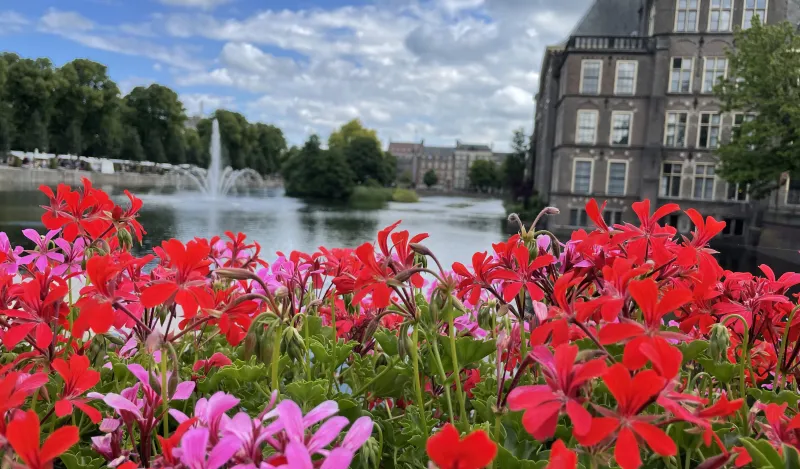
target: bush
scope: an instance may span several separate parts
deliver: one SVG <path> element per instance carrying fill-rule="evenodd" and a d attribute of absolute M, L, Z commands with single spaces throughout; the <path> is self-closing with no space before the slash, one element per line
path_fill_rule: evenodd
<path fill-rule="evenodd" d="M 800 419 L 798 408 L 798 307 L 790 289 L 800 283 L 799 274 L 777 275 L 762 265 L 763 276 L 723 271 L 707 244 L 726 224 L 687 209 L 696 230 L 685 238 L 659 221 L 680 209 L 673 203 L 652 211 L 648 200 L 632 204 L 639 222 L 610 230 L 593 199 L 584 208 L 597 229 L 577 233 L 565 244 L 549 233 L 536 238 L 524 230 L 484 252 L 463 254 L 468 263 L 442 268 L 420 236 L 389 226 L 355 249 L 329 249 L 264 259 L 259 245 L 229 231 L 224 239 L 164 240 L 154 256 L 136 257 L 130 248 L 144 233 L 136 218 L 142 203 L 131 194 L 125 208 L 87 182 L 82 190 L 42 188 L 49 200 L 42 218 L 46 235 L 24 230 L 36 249 L 14 246 L 0 232 L 0 278 L 3 294 L 0 312 L 0 413 L 4 464 L 9 467 L 201 468 L 266 467 L 359 469 L 386 468 L 566 468 L 720 468 L 732 465 L 762 468 L 797 468 Z M 67 283 L 84 286 L 74 298 Z"/>
<path fill-rule="evenodd" d="M 415 203 L 419 201 L 419 197 L 415 190 L 407 189 L 395 189 L 392 196 L 392 200 L 396 202 L 409 203 Z"/>
<path fill-rule="evenodd" d="M 532 222 L 545 206 L 543 202 L 535 195 L 528 197 L 527 203 L 519 201 L 513 201 L 507 200 L 503 203 L 507 216 L 515 212 L 523 222 Z"/>

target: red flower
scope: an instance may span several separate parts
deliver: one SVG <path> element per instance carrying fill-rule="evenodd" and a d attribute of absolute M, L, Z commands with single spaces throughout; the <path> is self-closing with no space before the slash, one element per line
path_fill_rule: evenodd
<path fill-rule="evenodd" d="M 611 242 L 615 244 L 626 242 L 625 247 L 629 258 L 638 263 L 643 263 L 649 259 L 654 259 L 658 265 L 672 256 L 665 248 L 665 242 L 673 237 L 675 233 L 675 228 L 667 226 L 663 227 L 657 223 L 661 218 L 680 209 L 678 205 L 673 203 L 667 204 L 657 209 L 654 214 L 650 215 L 650 200 L 644 200 L 632 204 L 633 211 L 637 214 L 640 221 L 639 227 L 627 223 L 618 227 L 623 231 L 613 236 Z"/>
<path fill-rule="evenodd" d="M 179 465 L 179 458 L 176 458 L 173 454 L 173 450 L 179 446 L 182 437 L 197 421 L 199 417 L 193 417 L 181 423 L 170 437 L 166 438 L 157 434 L 157 438 L 161 447 L 161 455 L 166 464 L 162 467 L 171 467 Z M 133 464 L 133 468 L 137 467 L 134 463 L 128 462 L 127 464 Z"/>
<path fill-rule="evenodd" d="M 551 449 L 549 462 L 545 469 L 577 469 L 577 455 L 566 447 L 562 440 L 558 439 L 553 445 Z"/>
<path fill-rule="evenodd" d="M 61 398 L 55 403 L 55 412 L 58 417 L 63 417 L 71 413 L 74 405 L 84 412 L 95 424 L 101 420 L 101 412 L 85 403 L 90 399 L 80 398 L 84 393 L 98 383 L 100 379 L 100 373 L 90 369 L 89 359 L 83 355 L 72 355 L 69 359 L 69 363 L 59 357 L 52 362 L 52 368 L 64 379 L 64 388 L 61 394 Z"/>
<path fill-rule="evenodd" d="M 44 385 L 48 382 L 48 376 L 44 373 L 38 373 L 31 375 L 18 372 L 11 372 L 3 376 L 5 370 L 10 366 L 0 369 L 0 436 L 6 433 L 5 416 L 8 411 L 18 408 L 23 405 L 27 397 L 36 389 Z"/>
<path fill-rule="evenodd" d="M 219 367 L 227 366 L 232 364 L 231 360 L 226 356 L 220 352 L 216 352 L 208 359 L 202 359 L 197 361 L 193 366 L 192 371 L 196 372 L 202 369 L 204 374 L 208 374 L 212 368 Z"/>
<path fill-rule="evenodd" d="M 598 406 L 594 408 L 604 416 L 593 419 L 591 430 L 585 435 L 574 434 L 579 443 L 585 446 L 592 446 L 604 440 L 617 430 L 614 457 L 622 469 L 637 469 L 641 464 L 638 436 L 656 453 L 663 456 L 674 456 L 678 450 L 672 439 L 662 430 L 651 423 L 655 417 L 638 414 L 656 399 L 664 387 L 666 381 L 653 370 L 645 370 L 632 377 L 623 364 L 615 364 L 603 375 L 603 381 L 617 402 L 617 408 L 615 412 Z"/>
<path fill-rule="evenodd" d="M 130 228 L 135 235 L 139 243 L 141 243 L 143 234 L 146 234 L 141 224 L 136 220 L 139 211 L 143 205 L 142 201 L 127 190 L 123 191 L 130 201 L 130 206 L 126 209 L 123 210 L 120 206 L 115 206 L 111 212 L 111 216 L 114 223 L 119 227 L 126 229 Z"/>
<path fill-rule="evenodd" d="M 159 278 L 142 291 L 141 300 L 142 305 L 148 308 L 163 304 L 171 299 L 182 307 L 185 317 L 190 318 L 195 316 L 199 307 L 208 308 L 213 306 L 213 300 L 208 290 L 206 279 L 209 273 L 209 266 L 211 262 L 208 257 L 211 251 L 207 241 L 198 239 L 191 240 L 185 245 L 176 239 L 171 239 L 162 243 L 161 249 L 156 249 L 161 260 L 170 268 L 153 275 Z"/>
<path fill-rule="evenodd" d="M 18 286 L 15 290 L 17 297 L 17 309 L 1 311 L 2 313 L 13 320 L 8 330 L 2 336 L 3 343 L 8 350 L 12 349 L 29 334 L 33 334 L 32 338 L 35 345 L 40 349 L 47 350 L 50 346 L 53 339 L 53 332 L 51 326 L 54 318 L 65 324 L 68 307 L 63 300 L 68 291 L 68 285 L 60 278 L 36 272 L 33 279 Z"/>
<path fill-rule="evenodd" d="M 80 336 L 91 328 L 95 333 L 100 334 L 107 332 L 113 325 L 122 326 L 130 319 L 126 317 L 118 317 L 112 303 L 119 301 L 136 301 L 137 298 L 133 292 L 134 286 L 132 282 L 120 274 L 131 264 L 138 262 L 147 262 L 148 258 L 139 260 L 129 256 L 116 257 L 109 255 L 92 257 L 87 261 L 86 273 L 91 283 L 81 290 L 81 298 L 75 303 L 80 312 L 73 326 L 73 332 L 74 336 Z"/>
<path fill-rule="evenodd" d="M 546 254 L 540 256 L 530 261 L 530 252 L 526 246 L 520 244 L 513 249 L 513 255 L 516 260 L 517 266 L 513 270 L 509 269 L 498 269 L 496 277 L 505 280 L 503 291 L 503 298 L 506 302 L 510 302 L 515 298 L 524 285 L 533 301 L 538 301 L 544 298 L 544 293 L 534 281 L 534 276 L 540 269 L 553 263 L 555 259 L 552 255 Z"/>
<path fill-rule="evenodd" d="M 457 262 L 452 265 L 453 271 L 463 278 L 458 287 L 460 298 L 465 298 L 473 305 L 477 305 L 479 301 L 482 289 L 490 286 L 492 282 L 498 279 L 496 269 L 498 265 L 486 252 L 477 252 L 472 256 L 472 261 L 474 274 L 469 272 L 467 268 L 462 264 Z"/>
<path fill-rule="evenodd" d="M 79 440 L 78 428 L 71 425 L 62 427 L 56 430 L 49 436 L 41 447 L 39 446 L 40 438 L 40 424 L 38 416 L 33 410 L 29 410 L 8 424 L 7 440 L 18 456 L 29 469 L 52 469 L 52 461 L 65 452 Z"/>
<path fill-rule="evenodd" d="M 370 243 L 364 243 L 355 250 L 357 258 L 361 261 L 362 265 L 361 269 L 355 281 L 354 288 L 356 293 L 353 298 L 353 303 L 359 303 L 367 294 L 372 293 L 372 305 L 377 308 L 384 308 L 389 306 L 392 290 L 386 283 L 394 274 L 384 265 L 379 264 L 375 257 L 374 248 Z"/>
<path fill-rule="evenodd" d="M 622 318 L 620 322 L 605 325 L 600 331 L 599 339 L 602 344 L 606 345 L 632 339 L 634 345 L 625 348 L 624 363 L 632 369 L 641 368 L 647 361 L 647 357 L 641 353 L 639 345 L 648 341 L 650 337 L 659 336 L 666 339 L 684 339 L 682 334 L 662 330 L 662 318 L 667 314 L 674 312 L 693 299 L 690 289 L 676 288 L 664 292 L 660 299 L 658 285 L 651 277 L 643 280 L 630 282 L 628 288 L 631 295 L 642 311 L 644 324 L 631 320 Z"/>
<path fill-rule="evenodd" d="M 691 220 L 695 226 L 691 241 L 685 239 L 683 245 L 678 249 L 677 264 L 684 267 L 690 267 L 698 263 L 698 255 L 707 258 L 711 258 L 716 251 L 707 248 L 708 242 L 723 230 L 726 225 L 725 221 L 718 221 L 709 215 L 704 221 L 702 215 L 694 209 L 690 209 L 684 212 Z M 715 260 L 712 265 L 717 265 L 717 268 L 721 270 Z"/>
<path fill-rule="evenodd" d="M 531 356 L 540 366 L 547 385 L 522 386 L 515 389 L 509 394 L 508 401 L 510 410 L 525 410 L 522 422 L 526 430 L 538 440 L 550 439 L 554 434 L 560 413 L 565 412 L 570 417 L 576 434 L 586 434 L 591 429 L 592 417 L 583 406 L 579 394 L 580 389 L 586 382 L 603 374 L 607 367 L 603 358 L 575 365 L 575 360 L 578 353 L 578 346 L 563 344 L 557 347 L 554 357 L 548 347 L 538 346 L 532 351 Z"/>
<path fill-rule="evenodd" d="M 497 453 L 497 446 L 482 429 L 474 431 L 461 440 L 455 427 L 448 423 L 442 430 L 428 439 L 426 446 L 427 453 L 431 461 L 440 469 L 480 469 L 490 465 Z"/>

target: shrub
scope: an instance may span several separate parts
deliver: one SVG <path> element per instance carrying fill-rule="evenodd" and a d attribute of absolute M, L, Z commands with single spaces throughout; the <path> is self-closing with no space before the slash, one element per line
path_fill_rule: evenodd
<path fill-rule="evenodd" d="M 4 461 L 10 467 L 138 467 L 423 468 L 430 464 L 440 469 L 608 467 L 795 467 L 799 456 L 798 372 L 800 341 L 799 308 L 789 290 L 800 282 L 800 274 L 776 275 L 765 265 L 761 275 L 727 272 L 719 266 L 707 244 L 726 224 L 687 209 L 696 229 L 686 238 L 658 222 L 680 208 L 672 203 L 651 212 L 649 200 L 632 204 L 640 223 L 608 226 L 593 199 L 585 207 L 597 229 L 577 232 L 563 244 L 551 234 L 523 231 L 486 251 L 464 256 L 472 261 L 445 269 L 424 243 L 426 235 L 413 235 L 393 224 L 357 248 L 281 253 L 267 265 L 260 247 L 241 233 L 219 238 L 163 241 L 153 256 L 135 257 L 130 250 L 134 240 L 141 242 L 143 227 L 136 221 L 142 202 L 127 192 L 130 203 L 123 207 L 86 181 L 81 190 L 41 188 L 50 201 L 41 219 L 48 232 L 23 231 L 32 248 L 15 247 L 0 232 L 0 357 L 0 432 Z M 75 282 L 82 286 L 78 295 L 69 294 Z"/>
<path fill-rule="evenodd" d="M 396 202 L 409 203 L 415 203 L 419 201 L 419 197 L 415 190 L 407 189 L 394 189 L 392 196 L 392 200 Z"/>

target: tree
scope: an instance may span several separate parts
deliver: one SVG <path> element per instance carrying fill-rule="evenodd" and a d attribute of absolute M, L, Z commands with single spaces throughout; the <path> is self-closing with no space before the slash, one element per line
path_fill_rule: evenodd
<path fill-rule="evenodd" d="M 371 180 L 375 181 L 383 185 L 387 184 L 388 168 L 388 164 L 385 160 L 384 154 L 380 147 L 379 142 L 370 136 L 363 135 L 359 135 L 352 138 L 345 147 L 346 164 L 349 164 L 354 176 L 356 184 L 364 184 Z M 341 152 L 337 147 L 330 147 L 331 151 Z"/>
<path fill-rule="evenodd" d="M 178 163 L 182 157 L 180 152 L 174 153 L 181 139 L 186 119 L 185 111 L 175 92 L 169 88 L 157 84 L 153 84 L 147 87 L 135 87 L 124 99 L 125 109 L 124 114 L 125 124 L 137 129 L 141 140 L 144 144 L 148 161 Z M 169 154 L 164 150 L 170 150 Z"/>
<path fill-rule="evenodd" d="M 287 194 L 292 196 L 343 200 L 349 197 L 352 193 L 354 183 L 352 173 L 342 154 L 337 150 L 323 150 L 318 136 L 312 134 L 300 150 L 293 148 L 283 171 Z"/>
<path fill-rule="evenodd" d="M 734 111 L 747 113 L 734 138 L 722 145 L 717 152 L 721 160 L 720 175 L 730 182 L 747 186 L 751 199 L 762 200 L 778 188 L 784 181 L 783 174 L 800 172 L 800 148 L 797 144 L 800 130 L 800 62 L 800 37 L 790 23 L 762 26 L 759 21 L 753 21 L 751 28 L 735 32 L 735 48 L 728 52 L 729 66 L 728 78 L 716 87 L 716 92 L 723 104 L 723 111 Z"/>
<path fill-rule="evenodd" d="M 208 144 L 204 146 L 198 130 L 191 128 L 186 128 L 184 135 L 184 139 L 186 146 L 186 162 L 201 167 L 208 167 L 210 159 Z"/>
<path fill-rule="evenodd" d="M 503 189 L 507 190 L 512 200 L 516 200 L 524 196 L 525 175 L 525 171 L 527 155 L 529 150 L 527 137 L 522 129 L 518 129 L 514 131 L 512 139 L 512 153 L 508 154 L 503 162 L 500 170 Z"/>
<path fill-rule="evenodd" d="M 249 130 L 249 124 L 246 119 L 242 114 L 221 109 L 218 109 L 214 114 L 219 123 L 221 138 L 221 143 L 225 151 L 223 153 L 227 158 L 229 165 L 235 169 L 241 169 L 249 167 L 251 150 L 253 142 Z"/>
<path fill-rule="evenodd" d="M 40 151 L 47 151 L 49 138 L 47 130 L 52 107 L 52 95 L 54 86 L 53 67 L 49 59 L 21 59 L 14 54 L 2 54 L 2 61 L 5 65 L 4 89 L 2 101 L 8 103 L 10 126 L 13 130 L 12 147 L 26 151 L 32 151 L 36 149 Z"/>
<path fill-rule="evenodd" d="M 127 127 L 125 130 L 125 134 L 123 138 L 120 156 L 122 159 L 132 161 L 144 161 L 146 157 L 139 135 L 135 128 L 131 127 Z"/>
<path fill-rule="evenodd" d="M 425 185 L 429 188 L 433 187 L 434 186 L 438 183 L 438 177 L 434 170 L 431 169 L 426 172 L 423 177 L 423 181 Z"/>
<path fill-rule="evenodd" d="M 469 174 L 468 174 L 471 186 L 482 192 L 487 192 L 498 187 L 499 179 L 496 163 L 486 160 L 475 160 L 469 168 Z"/>
<path fill-rule="evenodd" d="M 253 132 L 252 159 L 251 167 L 263 175 L 273 174 L 279 171 L 282 162 L 281 159 L 286 150 L 287 146 L 283 133 L 278 127 L 261 123 L 257 123 L 250 126 Z"/>
<path fill-rule="evenodd" d="M 377 136 L 377 131 L 365 128 L 359 119 L 353 119 L 345 124 L 337 130 L 331 133 L 328 140 L 328 147 L 332 150 L 338 150 L 344 152 L 349 143 L 357 137 L 366 137 L 374 140 L 377 144 L 378 148 L 382 148 Z"/>

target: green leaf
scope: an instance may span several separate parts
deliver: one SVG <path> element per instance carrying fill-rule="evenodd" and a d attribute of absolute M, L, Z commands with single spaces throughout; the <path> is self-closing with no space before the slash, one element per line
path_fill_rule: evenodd
<path fill-rule="evenodd" d="M 326 400 L 326 390 L 328 386 L 328 381 L 324 379 L 309 381 L 301 380 L 295 381 L 286 385 L 285 390 L 286 394 L 296 402 L 300 404 L 305 408 L 311 408 L 321 403 Z"/>
<path fill-rule="evenodd" d="M 216 391 L 223 383 L 227 386 L 234 388 L 248 382 L 259 381 L 266 378 L 270 373 L 266 366 L 260 363 L 257 364 L 244 362 L 240 360 L 236 360 L 233 364 L 220 369 L 210 376 L 197 382 L 197 389 L 204 393 L 210 393 Z"/>
<path fill-rule="evenodd" d="M 795 446 L 784 444 L 783 447 L 783 455 L 784 469 L 800 469 L 800 454 Z"/>
<path fill-rule="evenodd" d="M 308 316 L 306 319 L 306 325 L 303 326 L 308 328 L 308 332 L 310 337 L 319 336 L 323 336 L 322 325 L 322 319 L 318 316 Z"/>
<path fill-rule="evenodd" d="M 777 394 L 772 391 L 752 388 L 747 390 L 747 394 L 762 402 L 780 404 L 788 403 L 790 408 L 796 408 L 798 403 L 800 400 L 800 395 L 794 393 L 788 390 L 784 390 Z"/>
<path fill-rule="evenodd" d="M 679 345 L 679 347 L 683 355 L 683 363 L 696 359 L 703 352 L 707 349 L 709 345 L 707 341 L 699 340 L 695 340 L 690 342 L 686 342 Z"/>
<path fill-rule="evenodd" d="M 709 358 L 699 358 L 698 361 L 709 374 L 713 376 L 720 382 L 726 384 L 731 381 L 739 365 L 735 365 L 731 363 L 719 363 Z"/>
<path fill-rule="evenodd" d="M 459 366 L 463 369 L 471 366 L 468 365 L 477 365 L 480 361 L 494 352 L 496 348 L 494 340 L 479 340 L 469 337 L 460 337 L 456 339 L 456 352 Z M 441 339 L 444 354 L 442 357 L 443 365 L 446 371 L 451 371 L 454 369 L 452 361 L 451 346 L 450 348 L 449 339 Z"/>
<path fill-rule="evenodd" d="M 384 353 L 391 356 L 395 356 L 399 354 L 398 349 L 398 339 L 396 335 L 383 330 L 379 330 L 374 333 L 374 337 L 380 345 Z"/>
<path fill-rule="evenodd" d="M 312 353 L 314 362 L 318 362 L 328 364 L 332 361 L 332 355 L 325 347 L 322 343 L 314 339 L 309 339 L 308 346 Z"/>
<path fill-rule="evenodd" d="M 373 394 L 377 397 L 385 398 L 388 397 L 399 398 L 403 396 L 403 392 L 406 386 L 410 385 L 412 380 L 412 373 L 408 365 L 401 364 L 397 364 L 373 382 L 368 389 Z M 383 372 L 381 368 L 378 373 Z"/>
<path fill-rule="evenodd" d="M 752 459 L 753 466 L 759 469 L 779 469 L 783 468 L 783 461 L 775 448 L 766 440 L 755 440 L 751 438 L 741 438 L 740 440 L 743 445 Z"/>
<path fill-rule="evenodd" d="M 70 453 L 65 453 L 60 456 L 61 460 L 68 469 L 97 469 L 104 465 L 105 461 L 101 458 L 96 458 L 84 455 L 77 455 Z"/>
<path fill-rule="evenodd" d="M 543 468 L 547 465 L 547 461 L 536 461 L 522 460 L 518 459 L 508 451 L 505 447 L 498 445 L 498 450 L 497 455 L 494 461 L 494 467 L 505 469 L 538 469 Z"/>

